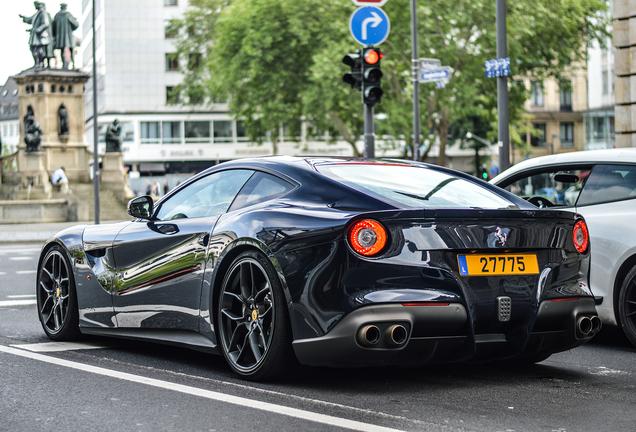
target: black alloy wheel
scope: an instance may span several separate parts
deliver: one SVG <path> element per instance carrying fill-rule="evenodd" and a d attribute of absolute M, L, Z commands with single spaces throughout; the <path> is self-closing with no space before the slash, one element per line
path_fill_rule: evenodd
<path fill-rule="evenodd" d="M 636 346 L 636 267 L 633 267 L 624 280 L 619 295 L 619 302 L 618 304 L 620 323 L 626 335 L 632 344 Z"/>
<path fill-rule="evenodd" d="M 74 280 L 71 267 L 64 250 L 56 244 L 46 254 L 40 263 L 37 282 L 36 293 L 38 312 L 39 318 L 45 332 L 49 338 L 58 341 L 67 341 L 80 339 L 82 335 L 79 329 L 79 315 Z"/>
<path fill-rule="evenodd" d="M 281 374 L 293 359 L 291 347 L 291 332 L 286 304 L 282 288 L 275 270 L 266 256 L 255 251 L 241 253 L 233 262 L 225 276 L 220 293 L 218 313 L 219 329 L 219 336 L 224 356 L 233 370 L 244 379 L 253 380 L 265 380 L 275 378 Z"/>

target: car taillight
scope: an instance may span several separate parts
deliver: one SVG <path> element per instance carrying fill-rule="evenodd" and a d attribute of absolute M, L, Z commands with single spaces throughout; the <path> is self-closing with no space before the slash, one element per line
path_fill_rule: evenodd
<path fill-rule="evenodd" d="M 371 256 L 376 254 L 384 248 L 387 242 L 387 234 L 385 229 L 379 222 L 368 219 L 357 221 L 350 229 L 349 232 L 349 241 L 352 248 L 358 253 L 365 256 Z"/>
<path fill-rule="evenodd" d="M 573 231 L 573 239 L 575 247 L 579 253 L 584 253 L 587 251 L 589 244 L 589 235 L 587 226 L 585 222 L 580 220 L 575 223 Z"/>

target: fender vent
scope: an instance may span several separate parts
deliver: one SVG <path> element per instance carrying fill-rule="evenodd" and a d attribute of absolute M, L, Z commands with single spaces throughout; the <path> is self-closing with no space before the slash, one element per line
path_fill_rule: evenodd
<path fill-rule="evenodd" d="M 510 320 L 511 314 L 511 304 L 512 306 L 511 298 L 506 296 L 497 297 L 497 302 L 498 318 L 500 322 L 506 322 Z"/>

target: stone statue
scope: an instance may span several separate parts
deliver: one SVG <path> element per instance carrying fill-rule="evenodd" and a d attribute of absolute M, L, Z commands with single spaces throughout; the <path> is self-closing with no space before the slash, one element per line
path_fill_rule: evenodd
<path fill-rule="evenodd" d="M 58 111 L 59 128 L 58 131 L 60 136 L 65 136 L 69 135 L 68 112 L 64 103 L 62 103 L 59 108 Z"/>
<path fill-rule="evenodd" d="M 34 113 L 32 107 L 29 105 L 27 109 L 27 113 L 23 118 L 25 130 L 24 139 L 26 146 L 26 153 L 40 152 L 40 146 L 43 132 L 39 124 L 34 118 Z"/>
<path fill-rule="evenodd" d="M 123 139 L 122 138 L 122 128 L 119 124 L 118 119 L 115 119 L 112 124 L 108 125 L 105 135 L 106 148 L 106 152 L 122 152 L 122 147 L 121 149 Z"/>
<path fill-rule="evenodd" d="M 33 16 L 29 17 L 19 15 L 25 23 L 32 25 L 31 29 L 26 30 L 30 32 L 29 43 L 35 64 L 35 68 L 45 68 L 45 60 L 50 68 L 50 59 L 54 57 L 54 48 L 52 38 L 52 24 L 50 14 L 46 11 L 44 3 L 35 0 L 34 5 L 37 11 Z"/>
<path fill-rule="evenodd" d="M 79 23 L 73 15 L 67 11 L 67 4 L 62 2 L 60 11 L 54 16 L 53 25 L 54 49 L 61 49 L 61 56 L 63 63 L 63 69 L 68 69 L 71 62 L 73 63 L 73 68 L 75 68 L 73 50 L 75 47 L 75 42 L 72 32 L 79 27 Z"/>

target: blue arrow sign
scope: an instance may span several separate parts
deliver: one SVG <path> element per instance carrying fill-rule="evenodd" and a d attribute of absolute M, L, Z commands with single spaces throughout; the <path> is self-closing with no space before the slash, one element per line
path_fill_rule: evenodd
<path fill-rule="evenodd" d="M 422 70 L 420 71 L 419 80 L 420 83 L 424 83 L 440 81 L 450 79 L 452 72 L 452 68 L 447 66 L 435 69 Z"/>
<path fill-rule="evenodd" d="M 388 36 L 390 29 L 390 23 L 387 15 L 380 8 L 372 6 L 366 6 L 357 9 L 352 15 L 350 19 L 350 31 L 355 40 L 362 45 L 378 45 L 385 41 Z"/>

